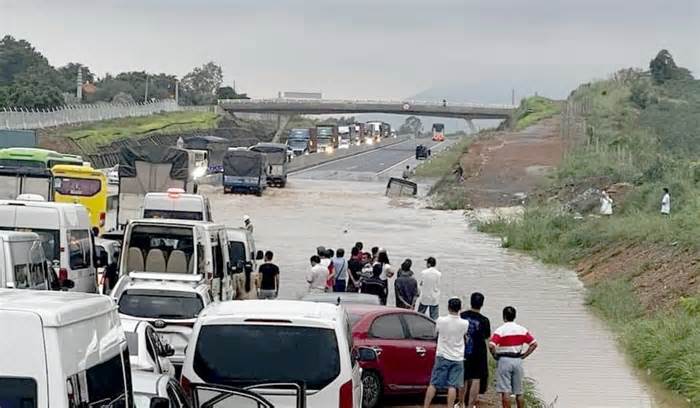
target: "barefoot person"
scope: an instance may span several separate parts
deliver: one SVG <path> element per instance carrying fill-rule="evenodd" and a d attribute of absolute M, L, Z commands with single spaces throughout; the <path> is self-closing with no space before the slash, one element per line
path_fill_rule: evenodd
<path fill-rule="evenodd" d="M 431 376 L 430 383 L 425 395 L 424 408 L 429 408 L 436 393 L 437 389 L 447 389 L 447 407 L 454 407 L 457 395 L 457 390 L 464 385 L 463 367 L 465 340 L 469 327 L 469 322 L 460 318 L 461 302 L 459 298 L 451 298 L 448 302 L 448 315 L 437 318 L 436 329 L 438 335 L 436 357 Z"/>
<path fill-rule="evenodd" d="M 503 319 L 505 323 L 494 331 L 489 344 L 490 351 L 497 361 L 496 378 L 496 391 L 501 394 L 502 408 L 511 408 L 510 395 L 515 393 L 517 408 L 525 408 L 524 398 L 523 381 L 524 377 L 523 362 L 537 347 L 537 342 L 527 329 L 515 323 L 516 311 L 512 306 L 508 306 L 503 309 Z"/>

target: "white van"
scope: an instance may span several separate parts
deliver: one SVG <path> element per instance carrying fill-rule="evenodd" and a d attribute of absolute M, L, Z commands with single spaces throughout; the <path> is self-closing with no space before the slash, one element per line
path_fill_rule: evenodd
<path fill-rule="evenodd" d="M 169 189 L 168 192 L 154 192 L 145 194 L 141 218 L 180 219 L 202 221 L 212 221 L 209 199 L 201 195 L 185 193 L 183 189 Z"/>
<path fill-rule="evenodd" d="M 261 385 L 272 383 L 306 383 L 306 408 L 360 408 L 362 404 L 361 371 L 358 363 L 354 358 L 351 328 L 347 315 L 342 308 L 329 304 L 295 301 L 267 300 L 247 300 L 215 303 L 200 313 L 188 345 L 182 373 L 181 382 L 186 389 L 194 383 L 210 383 L 247 388 L 259 393 L 278 408 L 293 408 L 297 406 L 294 393 L 285 387 L 267 388 Z"/>
<path fill-rule="evenodd" d="M 228 259 L 226 227 L 222 224 L 198 221 L 163 219 L 142 219 L 130 221 L 125 230 L 122 245 L 122 255 L 120 259 L 119 275 L 124 276 L 131 272 L 145 272 L 191 274 L 204 276 L 211 288 L 215 300 L 231 300 L 235 296 L 232 275 L 233 269 Z"/>
<path fill-rule="evenodd" d="M 49 267 L 43 251 L 41 240 L 37 234 L 28 232 L 0 231 L 0 287 L 5 288 L 47 290 L 52 289 L 55 280 L 51 278 L 53 271 Z"/>
<path fill-rule="evenodd" d="M 0 289 L 0 327 L 4 328 L 0 342 L 0 398 L 3 407 L 67 408 L 89 406 L 132 406 L 130 370 L 126 339 L 120 325 L 116 307 L 110 298 L 101 295 L 65 292 Z"/>
<path fill-rule="evenodd" d="M 97 293 L 97 280 L 96 267 L 94 246 L 89 215 L 84 206 L 77 204 L 46 202 L 20 201 L 0 201 L 0 229 L 8 230 L 33 232 L 39 235 L 42 241 L 44 252 L 47 258 L 57 265 L 59 281 L 71 280 L 74 284 L 72 291 L 91 293 Z"/>

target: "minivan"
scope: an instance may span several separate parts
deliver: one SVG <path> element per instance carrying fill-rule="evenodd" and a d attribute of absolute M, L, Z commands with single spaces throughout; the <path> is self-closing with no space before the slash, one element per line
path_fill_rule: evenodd
<path fill-rule="evenodd" d="M 145 195 L 141 217 L 142 218 L 177 219 L 204 221 L 212 221 L 210 205 L 208 198 L 197 194 L 190 194 L 181 189 L 170 188 L 167 192 L 152 192 Z"/>
<path fill-rule="evenodd" d="M 84 206 L 76 204 L 34 201 L 0 201 L 0 230 L 28 231 L 36 233 L 41 238 L 44 252 L 47 258 L 57 265 L 59 281 L 71 280 L 74 284 L 72 291 L 91 293 L 97 293 L 97 277 L 96 268 L 101 266 L 102 259 L 95 254 L 93 237 L 89 215 Z"/>
<path fill-rule="evenodd" d="M 0 326 L 11 332 L 0 335 L 0 396 L 3 407 L 65 408 L 95 406 L 131 407 L 133 403 L 130 366 L 126 338 L 121 328 L 116 306 L 110 298 L 96 294 L 44 291 L 30 291 L 7 289 L 0 289 Z"/>
<path fill-rule="evenodd" d="M 36 233 L 28 232 L 0 231 L 0 287 L 5 288 L 45 290 L 57 289 L 57 280 L 44 254 L 41 240 Z"/>
<path fill-rule="evenodd" d="M 360 408 L 362 404 L 361 371 L 354 353 L 349 319 L 342 308 L 329 304 L 295 301 L 271 300 L 226 301 L 213 304 L 200 313 L 187 348 L 181 379 L 182 386 L 188 391 L 192 384 L 209 383 L 246 388 L 259 393 L 278 408 L 296 407 L 297 397 L 293 389 L 283 386 L 268 388 L 261 385 L 272 383 L 303 383 L 306 387 L 306 408 Z"/>

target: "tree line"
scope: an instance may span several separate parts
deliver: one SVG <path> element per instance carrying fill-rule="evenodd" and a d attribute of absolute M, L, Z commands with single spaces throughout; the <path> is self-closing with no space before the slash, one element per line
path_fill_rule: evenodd
<path fill-rule="evenodd" d="M 74 62 L 55 68 L 30 42 L 7 35 L 0 40 L 0 108 L 49 109 L 67 104 L 108 102 L 117 103 L 140 103 L 153 100 L 174 99 L 176 95 L 176 86 L 180 104 L 189 105 L 206 105 L 215 103 L 217 99 L 238 99 L 247 98 L 246 94 L 237 92 L 231 86 L 223 86 L 223 72 L 221 67 L 212 61 L 195 68 L 181 78 L 167 73 L 149 73 L 145 71 L 132 71 L 115 74 L 108 73 L 98 78 L 87 65 Z M 79 69 L 82 75 L 82 100 L 76 99 Z"/>

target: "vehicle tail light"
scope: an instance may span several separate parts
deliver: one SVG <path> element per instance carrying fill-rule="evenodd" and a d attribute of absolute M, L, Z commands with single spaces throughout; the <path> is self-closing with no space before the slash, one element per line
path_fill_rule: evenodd
<path fill-rule="evenodd" d="M 181 375 L 181 377 L 180 382 L 183 389 L 186 393 L 187 395 L 191 395 L 191 382 L 188 378 L 183 375 Z"/>
<path fill-rule="evenodd" d="M 58 278 L 60 282 L 63 282 L 67 280 L 68 280 L 68 272 L 66 268 L 61 268 L 59 269 Z"/>
<path fill-rule="evenodd" d="M 351 379 L 340 387 L 339 396 L 339 408 L 353 408 L 353 383 L 352 379 Z"/>
<path fill-rule="evenodd" d="M 105 226 L 106 214 L 105 212 L 101 212 L 100 215 L 99 219 L 99 223 L 100 227 L 104 227 Z"/>

